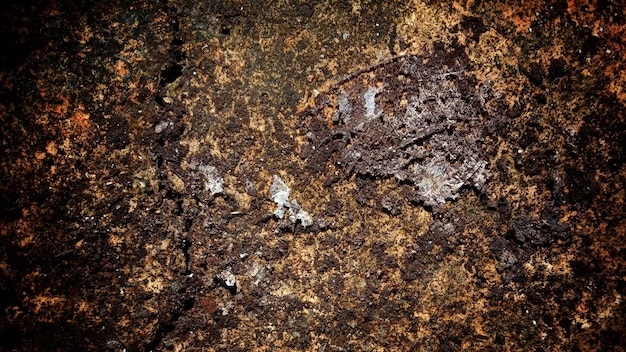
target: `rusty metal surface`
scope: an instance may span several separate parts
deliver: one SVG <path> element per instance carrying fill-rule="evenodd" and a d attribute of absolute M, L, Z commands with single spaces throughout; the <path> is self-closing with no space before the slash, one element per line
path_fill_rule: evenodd
<path fill-rule="evenodd" d="M 545 3 L 327 2 L 138 2 L 134 4 L 32 1 L 27 3 L 10 2 L 2 12 L 1 30 L 4 49 L 0 74 L 0 309 L 0 350 L 314 350 L 319 351 L 446 350 L 621 350 L 625 344 L 624 261 L 625 109 L 624 10 L 618 3 Z"/>

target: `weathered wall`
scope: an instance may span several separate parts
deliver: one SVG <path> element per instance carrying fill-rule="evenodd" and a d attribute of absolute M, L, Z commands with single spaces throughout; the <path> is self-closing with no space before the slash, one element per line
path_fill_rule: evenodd
<path fill-rule="evenodd" d="M 625 111 L 624 10 L 618 3 L 545 4 L 541 2 L 510 3 L 362 2 L 143 2 L 135 3 L 35 2 L 8 5 L 2 13 L 3 54 L 0 75 L 1 162 L 0 203 L 0 349 L 7 350 L 441 350 L 618 350 L 625 345 L 624 260 Z"/>

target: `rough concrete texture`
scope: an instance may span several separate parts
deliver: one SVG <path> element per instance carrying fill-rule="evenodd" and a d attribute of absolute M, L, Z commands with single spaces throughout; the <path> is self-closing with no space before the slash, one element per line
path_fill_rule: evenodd
<path fill-rule="evenodd" d="M 625 192 L 626 104 L 626 11 L 620 2 L 444 2 L 158 1 L 36 1 L 10 1 L 1 11 L 0 129 L 0 350 L 228 351 L 448 351 L 465 350 L 512 351 L 623 351 L 626 344 Z"/>

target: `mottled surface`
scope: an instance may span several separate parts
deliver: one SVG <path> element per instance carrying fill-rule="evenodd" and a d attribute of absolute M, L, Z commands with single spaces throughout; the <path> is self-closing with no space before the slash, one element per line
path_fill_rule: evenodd
<path fill-rule="evenodd" d="M 626 136 L 626 12 L 620 3 L 469 2 L 448 4 L 413 2 L 197 2 L 164 0 L 159 2 L 10 2 L 1 10 L 0 101 L 0 350 L 109 350 L 113 351 L 266 350 L 362 351 L 545 350 L 623 350 L 626 345 L 626 273 L 625 162 Z"/>

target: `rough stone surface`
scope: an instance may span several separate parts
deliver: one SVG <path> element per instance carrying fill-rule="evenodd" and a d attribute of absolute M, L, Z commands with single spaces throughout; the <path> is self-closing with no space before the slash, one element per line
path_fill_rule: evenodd
<path fill-rule="evenodd" d="M 517 351 L 623 351 L 626 345 L 625 260 L 626 117 L 625 8 L 616 2 L 526 2 L 318 1 L 314 2 L 166 1 L 105 2 L 28 0 L 7 2 L 0 11 L 0 286 L 0 350 L 5 351 L 225 351 L 454 351 L 458 350 Z M 286 185 L 289 194 L 278 199 L 284 210 L 282 220 L 276 213 L 275 175 Z"/>

